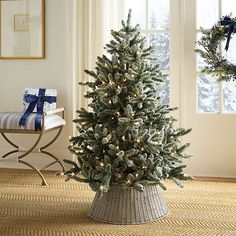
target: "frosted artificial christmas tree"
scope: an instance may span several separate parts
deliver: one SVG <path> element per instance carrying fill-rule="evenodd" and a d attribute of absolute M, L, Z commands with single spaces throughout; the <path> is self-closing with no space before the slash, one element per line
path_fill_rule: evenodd
<path fill-rule="evenodd" d="M 83 108 L 78 111 L 78 119 L 73 120 L 77 125 L 79 135 L 71 138 L 69 149 L 76 157 L 76 162 L 64 160 L 74 166 L 66 174 L 68 179 L 72 179 L 89 184 L 93 191 L 97 192 L 90 212 L 90 216 L 102 221 L 119 224 L 140 223 L 157 219 L 165 216 L 168 212 L 167 207 L 159 194 L 159 187 L 166 189 L 162 180 L 170 178 L 181 186 L 180 180 L 192 178 L 182 173 L 186 165 L 181 161 L 188 156 L 183 153 L 190 143 L 180 145 L 179 137 L 189 133 L 191 129 L 173 128 L 174 118 L 168 115 L 173 109 L 161 104 L 161 100 L 156 91 L 157 86 L 167 78 L 159 69 L 158 65 L 153 66 L 150 62 L 154 46 L 146 47 L 146 38 L 140 35 L 139 26 L 132 27 L 130 23 L 130 11 L 126 23 L 122 21 L 122 29 L 118 31 L 112 31 L 113 40 L 105 47 L 107 54 L 97 58 L 95 71 L 84 71 L 92 77 L 92 82 L 80 83 L 90 88 L 85 96 L 90 101 L 89 106 L 92 111 L 88 111 Z M 145 212 L 141 212 L 143 207 Z"/>

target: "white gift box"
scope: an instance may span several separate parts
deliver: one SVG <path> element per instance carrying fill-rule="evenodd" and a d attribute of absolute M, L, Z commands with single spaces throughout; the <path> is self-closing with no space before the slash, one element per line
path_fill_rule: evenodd
<path fill-rule="evenodd" d="M 33 95 L 38 96 L 39 94 L 39 89 L 30 88 L 26 88 L 24 92 L 23 99 L 23 108 L 25 112 L 30 104 L 26 102 L 25 97 L 27 95 Z M 56 108 L 56 102 L 51 103 L 45 102 L 44 101 L 44 105 L 43 110 L 44 112 L 57 109 Z M 50 96 L 57 97 L 57 90 L 53 89 L 46 89 L 45 92 L 45 96 Z M 33 112 L 37 112 L 37 107 L 36 105 L 33 111 Z"/>

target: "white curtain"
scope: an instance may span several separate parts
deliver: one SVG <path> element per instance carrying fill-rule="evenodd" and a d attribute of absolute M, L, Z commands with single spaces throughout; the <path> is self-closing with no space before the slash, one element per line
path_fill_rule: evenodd
<path fill-rule="evenodd" d="M 78 108 L 87 107 L 87 99 L 84 99 L 83 95 L 84 95 L 86 88 L 78 85 L 78 82 L 88 80 L 88 76 L 84 73 L 84 69 L 88 69 L 90 70 L 95 67 L 96 57 L 104 54 L 104 48 L 105 44 L 109 42 L 111 29 L 116 29 L 120 28 L 120 24 L 123 14 L 122 8 L 123 10 L 122 4 L 123 0 L 74 0 L 74 12 L 73 16 L 74 20 L 73 32 L 74 36 L 73 45 L 74 50 L 73 54 L 73 98 L 74 102 L 73 104 L 74 116 L 76 115 L 75 112 Z"/>

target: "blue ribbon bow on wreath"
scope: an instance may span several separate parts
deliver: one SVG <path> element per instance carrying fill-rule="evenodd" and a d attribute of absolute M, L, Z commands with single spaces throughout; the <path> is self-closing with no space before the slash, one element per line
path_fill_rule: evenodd
<path fill-rule="evenodd" d="M 226 51 L 228 50 L 231 37 L 232 32 L 233 33 L 235 25 L 236 27 L 236 22 L 231 19 L 231 18 L 227 16 L 226 15 L 222 21 L 221 20 L 221 25 L 229 25 L 229 28 L 227 38 L 225 49 Z"/>
<path fill-rule="evenodd" d="M 41 130 L 41 126 L 42 116 L 43 112 L 44 102 L 52 103 L 56 102 L 56 97 L 54 96 L 45 96 L 46 89 L 43 89 L 41 88 L 40 87 L 38 96 L 29 94 L 25 95 L 25 101 L 30 104 L 29 105 L 27 109 L 21 118 L 18 125 L 23 126 L 26 124 L 27 119 L 34 110 L 36 106 L 37 109 L 37 112 L 35 122 L 35 131 Z"/>

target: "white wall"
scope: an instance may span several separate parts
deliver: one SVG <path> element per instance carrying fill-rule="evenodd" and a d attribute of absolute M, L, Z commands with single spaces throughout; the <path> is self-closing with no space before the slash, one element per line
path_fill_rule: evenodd
<path fill-rule="evenodd" d="M 71 157 L 67 149 L 68 144 L 68 137 L 72 132 L 72 122 L 73 117 L 72 104 L 72 66 L 73 62 L 72 53 L 73 21 L 73 1 L 69 0 L 46 0 L 46 43 L 46 59 L 42 60 L 0 60 L 0 111 L 22 111 L 22 95 L 25 87 L 40 88 L 38 87 L 54 88 L 58 90 L 58 106 L 64 106 L 66 109 L 66 119 L 67 123 L 61 136 L 57 142 L 52 147 L 53 152 L 59 155 L 61 159 L 67 158 Z M 31 160 L 39 166 L 43 165 L 46 156 L 35 154 Z M 10 146 L 4 142 L 0 136 L 0 156 L 5 150 L 10 149 Z M 17 167 L 24 168 L 26 167 L 19 164 L 4 163 L 0 162 L 0 167 Z M 31 136 L 23 139 L 17 137 L 17 140 L 24 144 L 31 140 Z"/>

